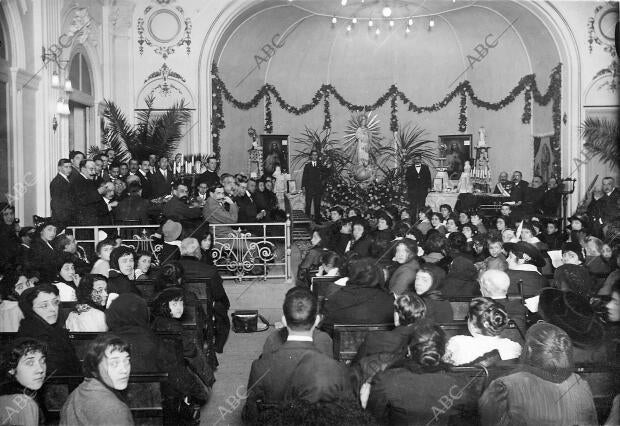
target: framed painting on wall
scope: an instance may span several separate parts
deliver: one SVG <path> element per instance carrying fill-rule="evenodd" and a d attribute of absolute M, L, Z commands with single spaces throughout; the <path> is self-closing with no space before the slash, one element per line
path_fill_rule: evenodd
<path fill-rule="evenodd" d="M 283 175 L 289 173 L 289 160 L 288 135 L 260 135 L 260 140 L 263 151 L 263 155 L 264 173 L 267 175 L 272 175 L 278 165 L 279 166 Z"/>
<path fill-rule="evenodd" d="M 439 145 L 445 145 L 446 158 L 445 165 L 447 169 L 446 171 L 450 180 L 458 180 L 464 168 L 465 161 L 471 161 L 472 155 L 472 134 L 458 134 L 454 135 L 439 135 Z"/>

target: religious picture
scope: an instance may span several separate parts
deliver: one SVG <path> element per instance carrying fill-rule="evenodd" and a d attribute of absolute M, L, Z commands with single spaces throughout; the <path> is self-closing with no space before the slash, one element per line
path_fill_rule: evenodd
<path fill-rule="evenodd" d="M 289 173 L 288 148 L 288 135 L 261 135 L 260 137 L 263 150 L 263 154 L 264 174 L 272 176 L 278 165 L 284 175 Z"/>
<path fill-rule="evenodd" d="M 468 135 L 443 135 L 439 136 L 439 143 L 446 145 L 446 157 L 445 164 L 447 169 L 446 171 L 450 180 L 459 180 L 464 169 L 466 161 L 469 161 L 471 157 L 472 135 Z"/>
<path fill-rule="evenodd" d="M 550 179 L 553 172 L 552 167 L 552 157 L 550 136 L 544 137 L 534 137 L 534 174 L 542 176 L 543 182 L 546 182 Z"/>

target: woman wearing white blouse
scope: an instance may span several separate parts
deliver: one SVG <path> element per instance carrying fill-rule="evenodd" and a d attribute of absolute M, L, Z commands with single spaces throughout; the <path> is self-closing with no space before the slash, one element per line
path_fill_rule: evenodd
<path fill-rule="evenodd" d="M 508 326 L 508 315 L 501 305 L 489 298 L 483 297 L 476 297 L 470 303 L 468 321 L 468 329 L 472 336 L 460 335 L 454 336 L 448 341 L 445 354 L 443 358 L 445 362 L 455 365 L 462 365 L 467 364 L 492 351 L 497 350 L 502 360 L 517 359 L 521 354 L 522 349 L 520 344 L 509 339 L 499 337 L 500 333 Z"/>

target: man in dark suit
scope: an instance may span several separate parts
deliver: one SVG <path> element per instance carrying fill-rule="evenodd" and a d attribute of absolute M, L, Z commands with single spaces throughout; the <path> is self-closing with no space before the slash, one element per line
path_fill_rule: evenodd
<path fill-rule="evenodd" d="M 173 185 L 172 198 L 164 204 L 162 213 L 166 218 L 181 222 L 187 230 L 189 228 L 193 229 L 198 225 L 202 216 L 202 209 L 199 207 L 189 207 L 187 203 L 188 195 L 188 188 L 184 183 L 176 182 Z"/>
<path fill-rule="evenodd" d="M 151 182 L 152 176 L 150 172 L 150 164 L 149 160 L 145 158 L 141 160 L 140 167 L 135 175 L 140 179 L 141 189 L 141 197 L 150 201 L 152 192 L 151 187 Z"/>
<path fill-rule="evenodd" d="M 156 198 L 171 194 L 170 191 L 173 180 L 172 173 L 168 169 L 168 160 L 165 156 L 159 159 L 159 166 L 156 171 L 152 174 L 151 181 L 151 197 Z"/>
<path fill-rule="evenodd" d="M 432 184 L 429 167 L 421 162 L 421 155 L 414 155 L 414 164 L 408 168 L 406 173 L 407 193 L 412 213 L 416 217 L 419 210 L 420 209 L 425 206 L 425 201 Z"/>
<path fill-rule="evenodd" d="M 303 394 L 303 399 L 312 404 L 323 402 L 335 402 L 339 400 L 352 400 L 355 396 L 350 382 L 347 378 L 346 367 L 320 352 L 313 344 L 313 331 L 319 321 L 317 314 L 317 300 L 309 290 L 301 287 L 293 287 L 285 296 L 282 321 L 288 330 L 287 341 L 276 351 L 264 354 L 252 364 L 247 390 L 247 399 L 241 417 L 248 422 L 257 418 L 263 405 L 267 407 L 286 403 L 288 399 Z"/>
<path fill-rule="evenodd" d="M 314 202 L 314 220 L 317 224 L 321 223 L 321 216 L 320 211 L 321 199 L 324 192 L 324 181 L 326 172 L 324 167 L 319 162 L 319 154 L 317 150 L 311 150 L 311 161 L 305 165 L 303 172 L 301 186 L 305 193 L 305 213 L 309 218 L 312 204 Z"/>
<path fill-rule="evenodd" d="M 215 348 L 216 352 L 221 353 L 228 337 L 230 326 L 230 322 L 228 316 L 228 311 L 230 304 L 228 297 L 222 285 L 223 281 L 215 266 L 208 264 L 202 260 L 202 254 L 198 240 L 195 238 L 186 238 L 181 241 L 180 250 L 181 257 L 179 263 L 183 269 L 184 273 L 184 277 L 185 281 L 200 278 L 205 278 L 209 279 L 209 287 L 207 291 L 211 296 L 213 300 L 213 311 L 215 319 Z"/>
<path fill-rule="evenodd" d="M 548 286 L 547 280 L 539 273 L 538 268 L 545 266 L 545 261 L 539 250 L 533 245 L 526 242 L 520 241 L 516 243 L 506 243 L 503 247 L 508 253 L 507 261 L 509 268 L 507 272 L 510 279 L 510 285 L 508 291 L 508 295 L 516 295 L 520 294 L 519 281 L 522 281 L 523 293 L 524 297 L 530 297 L 538 295 L 542 289 Z"/>
<path fill-rule="evenodd" d="M 266 215 L 265 209 L 259 212 L 252 195 L 256 190 L 256 186 L 257 184 L 255 179 L 249 179 L 244 176 L 240 176 L 238 180 L 239 190 L 238 195 L 232 199 L 237 205 L 239 209 L 238 216 L 238 223 L 252 223 L 262 221 Z M 256 235 L 260 234 L 262 231 L 261 227 L 245 226 L 248 231 Z"/>
<path fill-rule="evenodd" d="M 527 191 L 528 191 L 529 183 L 522 180 L 522 173 L 519 171 L 515 171 L 512 178 L 513 182 L 513 186 L 510 195 L 511 200 L 516 202 L 519 206 L 525 200 Z"/>
<path fill-rule="evenodd" d="M 71 223 L 73 211 L 73 203 L 71 197 L 71 186 L 69 178 L 72 170 L 71 160 L 64 158 L 58 161 L 58 172 L 50 184 L 50 195 L 51 199 L 50 203 L 52 215 L 54 222 L 63 228 Z"/>
<path fill-rule="evenodd" d="M 107 191 L 114 189 L 113 185 L 109 182 L 98 188 L 94 182 L 95 168 L 95 164 L 93 160 L 82 160 L 80 164 L 80 173 L 72 178 L 71 183 L 71 190 L 75 208 L 75 217 L 73 223 L 80 226 L 94 225 L 98 225 L 98 207 L 102 201 L 102 195 Z"/>
<path fill-rule="evenodd" d="M 211 187 L 213 185 L 220 183 L 220 178 L 216 172 L 217 166 L 217 158 L 214 156 L 209 156 L 207 159 L 207 170 L 196 178 L 196 184 L 197 186 L 203 183 L 207 183 L 207 187 Z"/>

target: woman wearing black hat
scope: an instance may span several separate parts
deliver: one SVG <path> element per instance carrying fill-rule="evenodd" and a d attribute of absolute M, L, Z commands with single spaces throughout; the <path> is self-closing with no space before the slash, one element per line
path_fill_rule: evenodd
<path fill-rule="evenodd" d="M 510 285 L 508 293 L 514 295 L 522 293 L 524 297 L 529 297 L 538 295 L 542 289 L 548 285 L 547 281 L 537 270 L 545 265 L 545 261 L 539 250 L 531 244 L 521 241 L 515 243 L 504 243 L 504 249 L 509 253 L 507 259 L 509 269 L 507 272 L 510 278 Z M 522 289 L 518 288 L 520 280 L 522 283 Z"/>
<path fill-rule="evenodd" d="M 38 226 L 37 231 L 37 235 L 32 244 L 31 258 L 28 261 L 30 266 L 34 269 L 39 271 L 41 281 L 45 282 L 49 282 L 53 281 L 57 274 L 56 263 L 57 254 L 53 248 L 52 244 L 57 232 L 57 228 L 52 221 L 47 221 Z"/>
<path fill-rule="evenodd" d="M 80 363 L 70 342 L 67 330 L 63 327 L 64 321 L 59 321 L 59 293 L 57 288 L 50 284 L 41 284 L 23 292 L 20 298 L 19 305 L 25 317 L 21 322 L 18 332 L 19 337 L 31 337 L 45 343 L 48 349 L 47 358 L 47 373 L 66 374 L 77 374 L 80 370 Z"/>
<path fill-rule="evenodd" d="M 582 265 L 584 260 L 583 251 L 579 243 L 571 242 L 566 242 L 562 248 L 562 259 L 564 264 L 560 266 L 555 270 L 552 286 L 559 289 L 567 291 L 573 291 L 586 297 L 590 296 L 594 289 L 594 283 L 587 269 Z"/>
<path fill-rule="evenodd" d="M 573 347 L 570 337 L 559 327 L 549 324 L 536 324 L 527 331 L 521 363 L 516 372 L 492 381 L 479 400 L 479 411 L 482 425 L 514 424 L 539 425 L 598 424 L 597 415 L 592 393 L 587 382 L 573 372 Z"/>

